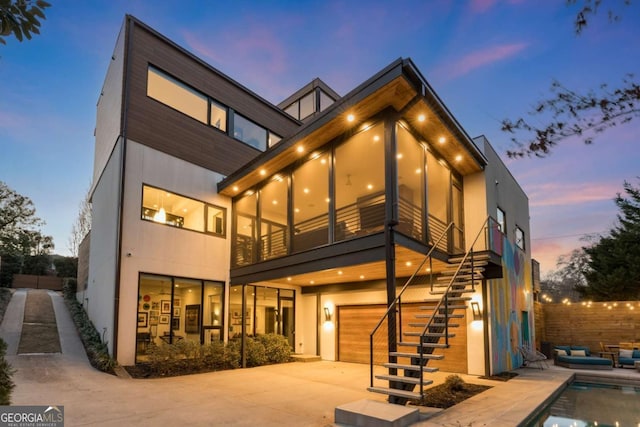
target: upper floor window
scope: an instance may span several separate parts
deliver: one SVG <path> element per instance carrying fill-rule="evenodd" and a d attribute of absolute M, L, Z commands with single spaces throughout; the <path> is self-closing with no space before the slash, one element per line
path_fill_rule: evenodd
<path fill-rule="evenodd" d="M 194 90 L 183 83 L 152 67 L 149 67 L 148 74 L 147 95 L 203 123 L 207 124 L 207 112 L 208 102 L 207 97 Z"/>
<path fill-rule="evenodd" d="M 141 219 L 175 227 L 224 237 L 226 233 L 226 209 L 208 204 L 204 202 L 182 196 L 159 188 L 143 185 Z"/>
<path fill-rule="evenodd" d="M 323 90 L 317 88 L 304 95 L 284 109 L 285 112 L 297 119 L 303 120 L 317 112 L 323 111 L 336 101 L 333 98 L 326 94 Z"/>
<path fill-rule="evenodd" d="M 506 235 L 506 230 L 507 232 L 506 225 L 506 218 L 505 213 L 502 209 L 498 207 L 496 215 L 497 215 L 496 220 L 498 224 L 499 230 Z"/>
<path fill-rule="evenodd" d="M 262 151 L 266 150 L 267 142 L 267 130 L 263 128 L 246 118 L 238 114 L 235 114 L 234 119 L 233 137 L 239 140 Z"/>
<path fill-rule="evenodd" d="M 515 243 L 520 249 L 525 250 L 525 247 L 524 232 L 520 227 L 516 227 L 515 232 Z"/>
<path fill-rule="evenodd" d="M 147 95 L 152 98 L 169 106 L 182 113 L 232 136 L 237 139 L 262 151 L 266 150 L 267 146 L 272 146 L 280 141 L 281 137 L 247 118 L 230 110 L 224 105 L 150 65 L 148 69 Z M 228 123 L 232 120 L 234 129 L 229 129 Z"/>

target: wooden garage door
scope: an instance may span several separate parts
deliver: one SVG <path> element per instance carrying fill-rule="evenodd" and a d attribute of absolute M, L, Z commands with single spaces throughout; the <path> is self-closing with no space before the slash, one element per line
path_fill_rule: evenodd
<path fill-rule="evenodd" d="M 337 357 L 339 361 L 368 364 L 370 360 L 370 333 L 386 311 L 386 305 L 363 305 L 359 306 L 337 306 Z M 449 340 L 450 349 L 437 349 L 434 354 L 444 354 L 445 358 L 440 361 L 429 361 L 430 366 L 439 367 L 442 371 L 462 373 L 467 373 L 466 318 L 452 320 L 461 326 L 450 330 L 457 335 Z M 387 361 L 387 344 L 385 339 L 387 335 L 386 322 L 377 333 L 374 342 L 375 364 L 381 364 Z M 404 304 L 402 316 L 403 331 L 416 330 L 409 327 L 407 323 L 415 321 L 414 315 L 418 313 L 425 313 L 418 308 L 426 304 Z M 403 341 L 410 341 L 406 337 Z"/>

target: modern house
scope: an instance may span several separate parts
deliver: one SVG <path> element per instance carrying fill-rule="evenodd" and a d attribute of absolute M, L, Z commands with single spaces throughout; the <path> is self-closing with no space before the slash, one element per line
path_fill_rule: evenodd
<path fill-rule="evenodd" d="M 125 366 L 144 361 L 148 346 L 187 340 L 203 343 L 265 333 L 284 334 L 295 353 L 349 362 L 390 364 L 390 376 L 400 376 L 404 365 L 424 365 L 454 372 L 485 374 L 501 372 L 521 365 L 518 346 L 534 341 L 532 272 L 530 255 L 528 199 L 485 137 L 470 138 L 410 59 L 398 59 L 342 97 L 317 78 L 278 105 L 270 103 L 136 19 L 126 15 L 98 102 L 92 196 L 93 216 L 86 283 L 77 294 L 116 359 Z"/>

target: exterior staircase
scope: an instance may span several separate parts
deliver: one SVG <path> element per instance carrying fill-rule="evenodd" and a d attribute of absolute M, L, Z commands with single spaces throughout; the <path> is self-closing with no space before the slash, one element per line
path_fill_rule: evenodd
<path fill-rule="evenodd" d="M 439 369 L 428 365 L 430 361 L 444 359 L 446 352 L 436 351 L 450 348 L 449 339 L 455 336 L 455 328 L 460 327 L 460 321 L 464 319 L 467 305 L 476 289 L 482 282 L 489 257 L 485 252 L 473 252 L 473 244 L 466 254 L 450 257 L 448 266 L 434 279 L 424 284 L 426 293 L 429 297 L 423 301 L 428 304 L 419 306 L 419 314 L 415 314 L 404 330 L 401 319 L 402 307 L 401 297 L 408 286 L 420 284 L 419 272 L 430 258 L 436 242 L 415 273 L 406 283 L 370 336 L 371 364 L 370 371 L 371 377 L 369 391 L 388 395 L 390 403 L 404 405 L 410 400 L 423 398 L 425 388 L 434 382 L 424 376 Z M 389 372 L 383 375 L 374 375 L 374 337 L 386 320 L 388 328 L 397 330 L 397 343 L 388 345 L 388 362 L 382 364 Z M 400 318 L 397 329 L 391 323 L 396 318 Z M 381 340 L 378 335 L 378 347 Z M 388 316 L 393 312 L 396 316 Z"/>

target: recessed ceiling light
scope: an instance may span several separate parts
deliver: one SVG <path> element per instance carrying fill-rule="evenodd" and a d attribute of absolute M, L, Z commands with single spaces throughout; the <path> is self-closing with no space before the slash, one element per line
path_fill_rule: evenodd
<path fill-rule="evenodd" d="M 426 118 L 424 114 L 420 114 L 418 117 L 418 121 L 422 122 L 426 120 Z"/>
<path fill-rule="evenodd" d="M 364 275 L 360 275 L 360 279 L 364 279 L 366 277 Z"/>
<path fill-rule="evenodd" d="M 375 135 L 373 138 L 374 141 L 377 142 L 381 139 L 380 138 L 379 135 Z"/>
<path fill-rule="evenodd" d="M 237 192 L 239 190 L 238 186 L 233 186 L 233 188 L 232 188 L 234 192 Z"/>
<path fill-rule="evenodd" d="M 304 148 L 302 146 L 298 146 L 297 148 L 297 152 L 300 153 L 304 152 Z"/>
<path fill-rule="evenodd" d="M 289 277 L 288 276 L 287 281 L 291 281 L 292 279 L 293 278 Z"/>
<path fill-rule="evenodd" d="M 338 271 L 338 275 L 342 275 L 344 273 L 342 271 Z"/>
<path fill-rule="evenodd" d="M 401 159 L 403 158 L 403 154 L 402 153 L 398 153 L 397 155 L 397 159 Z"/>
<path fill-rule="evenodd" d="M 412 265 L 412 262 L 410 261 L 408 261 L 404 264 L 408 267 Z"/>
<path fill-rule="evenodd" d="M 458 155 L 455 157 L 455 161 L 458 162 L 462 161 L 462 155 Z"/>
<path fill-rule="evenodd" d="M 440 144 L 444 144 L 446 142 L 446 138 L 443 136 L 441 136 L 438 140 L 438 141 Z"/>
<path fill-rule="evenodd" d="M 278 203 L 278 201 L 277 200 L 273 200 L 272 203 L 273 205 L 277 205 Z"/>
<path fill-rule="evenodd" d="M 353 122 L 355 120 L 355 116 L 353 114 L 349 114 L 347 117 L 347 119 L 349 122 Z"/>
<path fill-rule="evenodd" d="M 321 164 L 326 164 L 326 159 L 324 158 L 321 159 Z"/>
<path fill-rule="evenodd" d="M 297 214 L 298 212 L 299 214 L 300 210 L 299 208 L 295 208 L 294 210 Z"/>
<path fill-rule="evenodd" d="M 418 167 L 415 171 L 416 174 L 421 174 L 421 169 L 419 168 Z"/>
<path fill-rule="evenodd" d="M 315 281 L 314 280 L 310 280 L 310 284 L 315 284 Z"/>
<path fill-rule="evenodd" d="M 373 185 L 372 184 L 368 184 L 367 187 L 367 189 L 371 190 L 372 188 L 373 190 Z"/>
<path fill-rule="evenodd" d="M 306 195 L 307 194 L 311 191 L 307 188 L 304 188 L 303 191 Z"/>
<path fill-rule="evenodd" d="M 266 171 L 267 170 L 263 169 L 260 171 L 260 175 L 264 176 L 265 174 L 266 176 Z"/>

